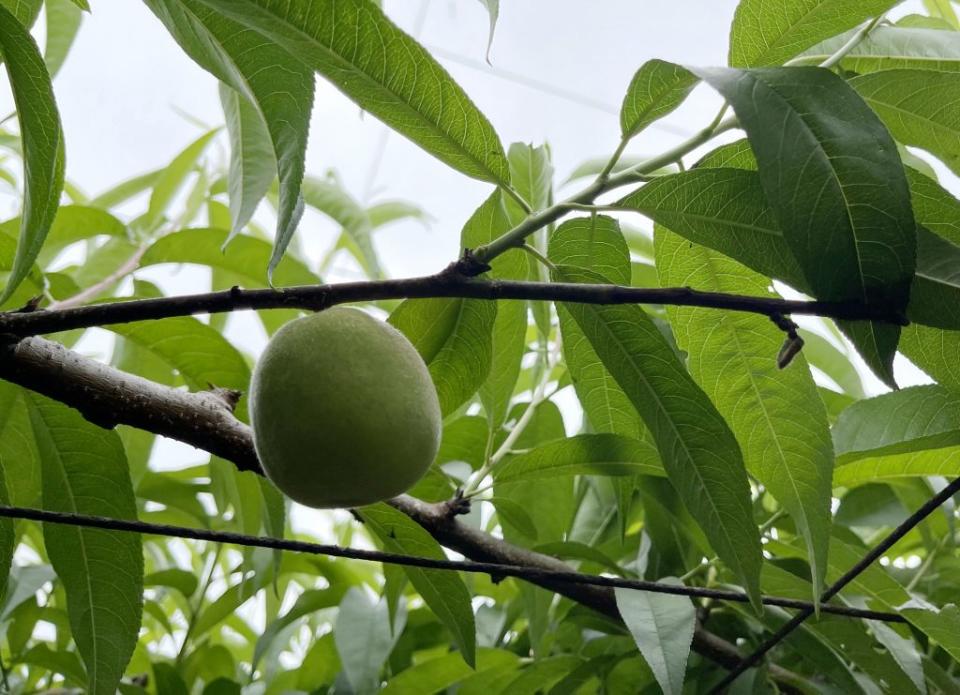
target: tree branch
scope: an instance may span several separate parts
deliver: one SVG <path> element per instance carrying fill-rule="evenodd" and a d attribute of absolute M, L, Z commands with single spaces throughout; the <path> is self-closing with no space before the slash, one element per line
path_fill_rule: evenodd
<path fill-rule="evenodd" d="M 99 426 L 130 425 L 186 443 L 232 461 L 242 470 L 260 472 L 249 427 L 234 417 L 229 404 L 221 395 L 211 392 L 192 393 L 158 384 L 88 359 L 46 339 L 33 337 L 0 346 L 0 377 L 76 408 L 87 418 Z M 407 497 L 399 497 L 390 502 L 420 524 L 443 545 L 475 561 L 525 565 L 535 569 L 570 571 L 569 566 L 557 559 L 513 545 L 456 521 L 447 504 L 429 504 Z M 612 589 L 606 587 L 572 584 L 541 578 L 536 583 L 620 621 Z M 731 669 L 741 662 L 742 655 L 735 646 L 698 625 L 692 645 L 697 652 Z M 796 674 L 774 665 L 770 669 L 771 675 L 786 686 L 801 680 Z"/>
<path fill-rule="evenodd" d="M 906 325 L 905 317 L 887 308 L 850 301 L 801 301 L 700 291 L 688 287 L 670 288 L 642 288 L 603 284 L 555 283 L 496 280 L 468 277 L 458 269 L 472 256 L 468 256 L 439 274 L 397 280 L 365 281 L 271 289 L 233 289 L 217 292 L 156 298 L 114 301 L 71 308 L 0 313 L 0 332 L 22 337 L 73 329 L 205 313 L 218 313 L 250 309 L 288 309 L 321 310 L 337 304 L 388 299 L 445 297 L 496 300 L 545 300 L 608 305 L 637 303 L 703 307 L 760 314 L 773 318 L 791 314 L 814 315 L 843 320 L 868 320 Z"/>

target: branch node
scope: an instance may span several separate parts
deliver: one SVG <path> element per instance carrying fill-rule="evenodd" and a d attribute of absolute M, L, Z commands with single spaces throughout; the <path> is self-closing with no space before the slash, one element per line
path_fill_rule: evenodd
<path fill-rule="evenodd" d="M 789 317 L 779 313 L 773 313 L 768 316 L 774 324 L 780 329 L 786 333 L 786 338 L 777 356 L 777 364 L 779 369 L 785 369 L 802 349 L 804 342 L 798 333 L 798 325 Z"/>
<path fill-rule="evenodd" d="M 471 510 L 471 506 L 470 499 L 464 495 L 464 489 L 458 488 L 455 493 L 454 497 L 441 504 L 441 517 L 448 521 L 454 519 L 456 516 L 469 514 Z"/>
<path fill-rule="evenodd" d="M 21 307 L 10 313 L 32 313 L 38 310 L 44 298 L 43 295 L 37 295 L 32 297 Z"/>
<path fill-rule="evenodd" d="M 491 266 L 477 257 L 472 249 L 468 248 L 464 248 L 460 259 L 451 265 L 449 269 L 458 274 L 470 277 L 474 277 L 491 270 Z"/>
<path fill-rule="evenodd" d="M 208 392 L 222 402 L 231 413 L 234 412 L 243 394 L 239 390 L 216 386 L 212 384 L 208 383 L 209 388 Z"/>

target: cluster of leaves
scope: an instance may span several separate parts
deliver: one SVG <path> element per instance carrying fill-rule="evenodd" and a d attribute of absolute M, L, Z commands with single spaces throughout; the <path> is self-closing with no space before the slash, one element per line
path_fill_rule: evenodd
<path fill-rule="evenodd" d="M 205 132 L 167 165 L 92 197 L 64 179 L 63 137 L 51 81 L 80 25 L 82 1 L 0 0 L 0 48 L 17 108 L 18 132 L 0 132 L 0 179 L 24 190 L 21 216 L 0 224 L 1 310 L 33 303 L 53 307 L 163 294 L 140 271 L 159 265 L 190 264 L 209 269 L 210 289 L 317 284 L 335 254 L 348 253 L 371 280 L 384 277 L 373 240 L 377 229 L 400 218 L 425 216 L 417 206 L 392 200 L 364 207 L 332 176 L 305 176 L 305 151 L 316 72 L 369 112 L 462 174 L 497 185 L 462 228 L 461 242 L 491 264 L 487 278 L 695 288 L 772 297 L 771 278 L 815 298 L 878 307 L 912 322 L 805 323 L 803 351 L 781 370 L 776 361 L 783 331 L 766 317 L 692 307 L 630 306 L 437 298 L 369 303 L 409 337 L 430 367 L 446 421 L 437 464 L 410 494 L 432 503 L 465 488 L 475 503 L 464 523 L 592 572 L 697 585 L 742 587 L 757 605 L 761 592 L 811 601 L 950 477 L 960 476 L 960 205 L 913 146 L 960 174 L 960 27 L 949 2 L 931 3 L 931 15 L 879 22 L 895 0 L 742 0 L 733 21 L 729 68 L 689 69 L 654 59 L 640 67 L 628 88 L 621 115 L 622 147 L 593 173 L 596 181 L 567 208 L 556 205 L 549 147 L 503 146 L 493 127 L 440 65 L 368 0 L 144 0 L 188 55 L 219 79 L 231 157 L 222 168 L 210 153 L 220 131 Z M 710 688 L 724 670 L 689 650 L 696 622 L 749 650 L 788 618 L 783 611 L 616 590 L 622 624 L 530 584 L 431 570 L 384 567 L 59 526 L 0 521 L 0 576 L 9 575 L 0 612 L 0 673 L 9 689 L 27 692 L 62 684 L 95 692 L 376 692 L 627 692 Z M 219 459 L 173 472 L 156 460 L 154 434 L 125 427 L 104 431 L 57 401 L 0 381 L 0 503 L 261 534 L 290 535 L 286 502 L 267 481 Z M 797 690 L 812 692 L 957 692 L 960 612 L 951 600 L 959 586 L 953 508 L 946 507 L 905 536 L 884 564 L 867 568 L 839 597 L 849 605 L 901 613 L 907 625 L 824 616 L 810 620 L 771 654 Z M 112 366 L 175 387 L 247 389 L 252 359 L 223 337 L 228 318 L 181 318 L 113 325 Z M 628 166 L 619 156 L 634 136 L 675 109 L 701 81 L 718 90 L 735 113 L 669 153 Z M 348 545 L 356 534 L 393 552 L 444 558 L 441 544 L 401 512 L 382 503 L 330 521 L 335 541 Z M 306 205 L 324 213 L 342 230 L 325 259 L 307 260 L 291 243 Z M 904 354 L 936 382 L 867 398 L 853 351 L 892 388 L 894 354 Z M 555 395 L 573 392 L 584 414 L 581 431 L 567 433 Z M 713 149 L 687 169 L 683 157 L 734 125 L 748 137 Z M 257 314 L 268 335 L 297 314 L 289 309 Z M 41 53 L 28 31 L 44 6 L 48 46 Z M 273 234 L 252 220 L 264 198 L 277 213 Z M 618 211 L 640 213 L 654 223 L 652 231 L 621 226 Z M 597 195 L 632 184 L 609 204 L 590 210 Z M 763 689 L 768 673 L 762 668 L 739 685 Z M 84 335 L 73 330 L 52 337 L 70 348 Z M 493 33 L 499 3 L 487 1 Z M 558 224 L 564 211 L 587 208 Z"/>

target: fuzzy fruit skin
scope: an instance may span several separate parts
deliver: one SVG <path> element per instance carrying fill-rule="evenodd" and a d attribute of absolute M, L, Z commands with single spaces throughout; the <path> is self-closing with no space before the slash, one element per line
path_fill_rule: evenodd
<path fill-rule="evenodd" d="M 401 494 L 419 480 L 431 466 L 439 448 L 442 420 L 437 394 L 426 365 L 411 343 L 395 328 L 355 308 L 336 307 L 289 322 L 272 337 L 253 372 L 250 394 L 251 414 L 256 451 L 267 477 L 291 499 L 314 508 L 354 507 L 374 503 Z"/>

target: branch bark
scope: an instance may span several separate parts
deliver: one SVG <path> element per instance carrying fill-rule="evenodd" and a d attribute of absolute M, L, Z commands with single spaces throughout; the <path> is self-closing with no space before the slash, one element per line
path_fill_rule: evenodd
<path fill-rule="evenodd" d="M 40 337 L 32 337 L 17 341 L 8 341 L 0 347 L 0 377 L 76 408 L 91 422 L 107 428 L 122 424 L 138 427 L 191 445 L 234 462 L 240 469 L 262 473 L 255 452 L 250 428 L 234 416 L 230 401 L 217 392 L 192 393 L 155 383 L 84 357 L 58 344 Z M 446 503 L 430 504 L 403 495 L 391 501 L 392 505 L 419 523 L 443 545 L 477 561 L 524 565 L 533 568 L 570 571 L 570 567 L 558 559 L 513 545 L 457 521 Z M 543 579 L 536 583 L 616 620 L 620 620 L 612 589 L 603 587 L 571 584 Z M 735 668 L 743 657 L 736 647 L 698 624 L 692 647 L 702 655 L 728 668 Z M 803 679 L 788 670 L 772 665 L 770 674 L 790 690 Z"/>
<path fill-rule="evenodd" d="M 460 265 L 469 265 L 470 255 L 438 274 L 397 280 L 367 281 L 273 289 L 242 289 L 238 287 L 225 291 L 146 299 L 124 300 L 67 308 L 0 313 L 0 333 L 23 337 L 67 330 L 204 313 L 219 313 L 247 309 L 290 309 L 319 310 L 343 303 L 391 299 L 444 297 L 495 300 L 542 300 L 611 305 L 636 303 L 703 307 L 761 314 L 774 319 L 793 314 L 814 315 L 843 320 L 868 320 L 906 325 L 906 318 L 885 307 L 852 302 L 824 301 L 802 301 L 700 291 L 688 287 L 668 288 L 642 288 L 602 284 L 555 283 L 495 280 L 472 277 Z"/>

